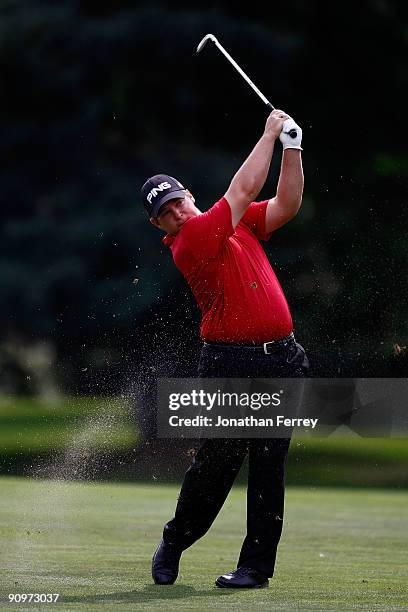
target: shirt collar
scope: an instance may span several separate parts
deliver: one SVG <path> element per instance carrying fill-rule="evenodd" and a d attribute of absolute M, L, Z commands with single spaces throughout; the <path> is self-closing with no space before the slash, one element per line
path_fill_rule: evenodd
<path fill-rule="evenodd" d="M 169 234 L 168 234 L 162 239 L 162 243 L 170 248 L 173 243 L 175 238 L 176 237 Z"/>

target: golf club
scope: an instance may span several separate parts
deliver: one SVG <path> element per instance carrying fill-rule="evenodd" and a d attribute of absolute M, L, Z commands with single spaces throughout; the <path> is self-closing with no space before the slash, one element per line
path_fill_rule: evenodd
<path fill-rule="evenodd" d="M 248 76 L 240 67 L 219 42 L 216 37 L 212 34 L 207 34 L 201 41 L 197 47 L 196 53 L 200 53 L 206 45 L 208 41 L 212 41 L 215 45 L 239 73 L 261 99 L 271 112 L 275 108 L 255 85 L 252 81 Z M 288 133 L 292 138 L 296 138 L 297 132 L 294 128 Z"/>

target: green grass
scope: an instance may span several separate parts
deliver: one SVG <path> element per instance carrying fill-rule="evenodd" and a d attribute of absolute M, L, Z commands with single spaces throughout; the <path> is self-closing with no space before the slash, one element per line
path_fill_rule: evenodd
<path fill-rule="evenodd" d="M 82 398 L 67 397 L 53 400 L 48 403 L 41 399 L 25 398 L 0 397 L 0 456 L 25 455 L 61 451 L 75 444 L 78 439 L 90 449 L 124 451 L 135 445 L 137 434 L 134 426 L 129 419 L 129 407 L 126 399 L 117 397 L 111 398 L 97 397 Z"/>
<path fill-rule="evenodd" d="M 130 400 L 123 397 L 65 397 L 47 402 L 43 399 L 1 396 L 0 401 L 0 471 L 4 473 L 20 474 L 41 464 L 52 465 L 62 455 L 68 452 L 71 456 L 79 453 L 83 456 L 109 454 L 111 458 L 110 468 L 117 477 L 131 478 L 132 471 L 126 463 L 141 440 L 136 424 L 130 415 Z M 331 486 L 408 487 L 408 449 L 407 438 L 361 438 L 344 428 L 335 435 L 325 438 L 294 435 L 287 465 L 287 482 L 294 485 L 316 484 Z M 161 448 L 162 466 L 157 468 L 164 477 L 168 472 L 168 465 L 176 465 L 181 451 L 169 441 L 166 458 Z M 104 478 L 109 471 L 100 470 L 100 476 Z M 145 477 L 150 478 L 150 472 L 147 468 Z"/>
<path fill-rule="evenodd" d="M 294 485 L 315 484 L 331 486 L 370 486 L 408 488 L 408 438 L 363 438 L 346 434 L 336 435 L 325 438 L 317 438 L 299 437 L 295 435 L 292 441 L 288 461 L 287 482 Z"/>
<path fill-rule="evenodd" d="M 279 551 L 276 572 L 269 589 L 235 592 L 215 589 L 214 580 L 219 574 L 234 568 L 245 528 L 245 490 L 238 487 L 233 489 L 222 511 L 208 534 L 183 554 L 179 579 L 174 586 L 162 587 L 152 584 L 150 573 L 151 556 L 159 540 L 163 523 L 172 516 L 179 487 L 155 483 L 151 485 L 44 481 L 21 478 L 1 477 L 0 481 L 1 597 L 10 592 L 60 593 L 63 603 L 41 609 L 84 610 L 258 610 L 403 610 L 408 604 L 408 493 L 388 490 L 288 488 L 285 527 Z M 2 609 L 24 609 L 18 606 L 6 606 Z M 40 609 L 27 604 L 25 610 Z"/>

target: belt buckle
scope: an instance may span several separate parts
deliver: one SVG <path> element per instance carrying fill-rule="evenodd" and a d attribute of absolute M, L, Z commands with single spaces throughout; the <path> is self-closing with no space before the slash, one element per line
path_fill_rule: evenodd
<path fill-rule="evenodd" d="M 275 344 L 275 341 L 271 341 L 263 343 L 263 348 L 264 352 L 266 355 L 271 354 L 268 351 L 267 345 L 271 345 Z"/>

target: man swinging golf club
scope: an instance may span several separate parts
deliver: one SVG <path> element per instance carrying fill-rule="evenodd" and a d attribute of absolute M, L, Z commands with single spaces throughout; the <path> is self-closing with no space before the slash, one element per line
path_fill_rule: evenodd
<path fill-rule="evenodd" d="M 162 242 L 171 249 L 175 264 L 186 278 L 201 309 L 202 317 L 200 330 L 203 344 L 198 371 L 201 377 L 301 377 L 309 365 L 304 350 L 295 340 L 290 312 L 282 289 L 259 242 L 270 238 L 271 234 L 295 216 L 301 204 L 303 185 L 301 154 L 302 129 L 282 110 L 273 110 L 266 121 L 264 132 L 252 151 L 233 178 L 225 195 L 204 213 L 200 211 L 191 192 L 172 176 L 161 174 L 149 178 L 142 187 L 143 204 L 154 226 L 167 233 Z M 291 438 L 251 439 L 206 439 L 198 451 L 185 475 L 174 517 L 165 525 L 162 539 L 153 557 L 152 572 L 154 583 L 164 585 L 173 584 L 177 577 L 181 553 L 207 532 L 222 506 L 245 457 L 249 455 L 247 506 L 247 533 L 242 546 L 236 570 L 221 576 L 216 580 L 216 586 L 230 588 L 254 588 L 268 586 L 268 578 L 273 575 L 277 548 L 282 529 L 284 502 L 284 467 Z M 276 197 L 254 203 L 266 180 L 277 138 L 283 143 L 283 154 Z"/>

